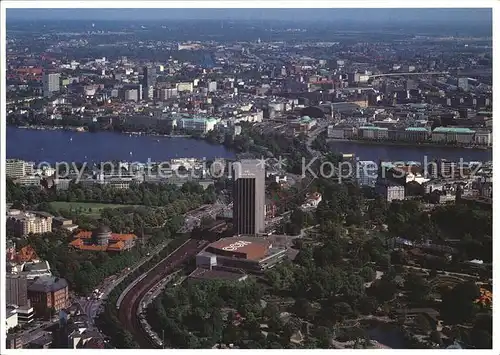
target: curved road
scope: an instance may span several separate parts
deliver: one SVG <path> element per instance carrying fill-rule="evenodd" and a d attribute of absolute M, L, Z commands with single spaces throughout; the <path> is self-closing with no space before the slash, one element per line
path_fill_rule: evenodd
<path fill-rule="evenodd" d="M 203 249 L 207 242 L 193 239 L 189 239 L 185 243 L 152 269 L 147 272 L 147 276 L 134 286 L 125 296 L 122 301 L 118 312 L 118 316 L 125 329 L 130 332 L 141 348 L 157 348 L 157 345 L 153 342 L 151 338 L 144 330 L 137 315 L 137 311 L 140 307 L 140 303 L 144 296 L 160 281 L 170 274 L 183 263 L 188 259 L 196 254 Z"/>
<path fill-rule="evenodd" d="M 88 301 L 85 297 L 77 298 L 76 302 L 79 304 L 83 311 L 87 316 L 90 324 L 94 325 L 94 320 L 99 313 L 103 302 L 116 286 L 120 284 L 123 280 L 140 267 L 146 262 L 150 260 L 166 247 L 170 241 L 168 241 L 161 244 L 150 251 L 150 255 L 143 258 L 134 265 L 120 272 L 105 279 L 97 288 L 103 293 L 102 299 L 95 299 L 92 294 L 88 295 L 92 298 Z"/>

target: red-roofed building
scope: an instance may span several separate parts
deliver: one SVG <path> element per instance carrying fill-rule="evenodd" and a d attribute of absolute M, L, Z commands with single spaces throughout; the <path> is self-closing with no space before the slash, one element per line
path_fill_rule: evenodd
<path fill-rule="evenodd" d="M 68 244 L 76 249 L 92 251 L 98 251 L 119 252 L 129 250 L 134 247 L 137 236 L 133 234 L 122 234 L 112 233 L 108 227 L 102 226 L 92 231 L 81 231 L 75 235 L 75 239 Z"/>
<path fill-rule="evenodd" d="M 271 245 L 268 241 L 263 239 L 258 241 L 242 240 L 235 238 L 225 238 L 213 243 L 212 243 L 207 247 L 206 251 L 219 255 L 229 257 L 250 260 L 258 260 L 263 258 L 268 251 Z"/>
<path fill-rule="evenodd" d="M 42 68 L 29 68 L 23 67 L 25 68 L 19 68 L 14 71 L 18 74 L 25 75 L 41 75 L 43 70 Z"/>
<path fill-rule="evenodd" d="M 36 260 L 40 260 L 39 259 L 34 249 L 29 245 L 26 246 L 20 249 L 15 258 L 18 263 L 30 262 L 31 261 Z"/>
<path fill-rule="evenodd" d="M 287 250 L 285 246 L 273 247 L 271 240 L 267 238 L 259 237 L 248 237 L 236 236 L 238 237 L 223 238 L 215 242 L 210 244 L 196 256 L 196 263 L 199 268 L 207 268 L 212 269 L 216 266 L 220 266 L 251 271 L 260 272 L 272 266 L 287 257 Z"/>

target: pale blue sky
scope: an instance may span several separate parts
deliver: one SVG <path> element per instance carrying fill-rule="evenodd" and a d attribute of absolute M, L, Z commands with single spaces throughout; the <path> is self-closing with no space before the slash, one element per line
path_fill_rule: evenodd
<path fill-rule="evenodd" d="M 7 9 L 7 19 L 46 20 L 64 19 L 71 20 L 75 19 L 90 20 L 135 20 L 200 19 L 267 20 L 296 20 L 325 21 L 342 21 L 346 20 L 368 22 L 420 22 L 446 23 L 453 22 L 458 23 L 463 22 L 465 26 L 472 23 L 490 24 L 492 20 L 492 9 L 471 8 L 467 9 L 430 9 L 425 9 Z"/>

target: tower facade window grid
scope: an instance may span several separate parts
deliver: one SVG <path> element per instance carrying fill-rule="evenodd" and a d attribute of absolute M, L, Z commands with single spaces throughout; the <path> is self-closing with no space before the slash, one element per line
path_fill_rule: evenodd
<path fill-rule="evenodd" d="M 57 92 L 60 90 L 60 74 L 58 73 L 48 73 L 43 76 L 43 94 L 46 98 L 52 95 L 52 93 Z"/>
<path fill-rule="evenodd" d="M 152 67 L 145 67 L 143 73 L 143 93 L 144 99 L 151 99 L 153 98 L 154 88 L 156 85 L 156 68 Z"/>
<path fill-rule="evenodd" d="M 255 235 L 264 232 L 265 226 L 265 172 L 264 167 L 259 166 L 258 160 L 243 160 L 234 164 L 232 171 L 234 181 L 233 188 L 233 221 L 235 233 L 239 235 Z"/>

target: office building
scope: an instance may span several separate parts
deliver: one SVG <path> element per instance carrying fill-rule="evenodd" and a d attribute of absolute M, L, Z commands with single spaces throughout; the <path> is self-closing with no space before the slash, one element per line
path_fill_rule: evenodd
<path fill-rule="evenodd" d="M 23 344 L 21 335 L 17 334 L 7 334 L 6 339 L 6 349 L 21 349 L 23 348 Z"/>
<path fill-rule="evenodd" d="M 143 95 L 142 99 L 146 100 L 150 100 L 153 99 L 154 89 L 156 85 L 156 68 L 154 67 L 144 67 L 143 72 Z"/>
<path fill-rule="evenodd" d="M 431 138 L 432 142 L 439 143 L 450 143 L 467 144 L 471 144 L 474 140 L 475 131 L 469 128 L 455 127 L 436 127 L 432 132 Z"/>
<path fill-rule="evenodd" d="M 16 308 L 16 312 L 18 316 L 18 321 L 21 325 L 26 324 L 33 322 L 34 318 L 34 309 L 31 305 L 31 303 L 28 299 L 28 303 L 29 304 L 22 306 Z"/>
<path fill-rule="evenodd" d="M 219 120 L 214 118 L 192 117 L 184 117 L 177 121 L 177 127 L 184 130 L 198 132 L 202 133 L 206 133 L 214 129 Z"/>
<path fill-rule="evenodd" d="M 34 261 L 24 263 L 22 266 L 21 274 L 25 275 L 28 280 L 28 284 L 33 280 L 39 277 L 53 276 L 52 275 L 49 262 L 44 260 L 32 260 Z"/>
<path fill-rule="evenodd" d="M 492 136 L 491 132 L 487 131 L 476 131 L 475 135 L 474 136 L 474 143 L 479 145 L 490 146 L 491 146 L 492 142 Z"/>
<path fill-rule="evenodd" d="M 141 84 L 126 84 L 121 88 L 120 95 L 123 100 L 130 101 L 138 101 L 142 99 L 143 95 L 143 85 Z"/>
<path fill-rule="evenodd" d="M 7 273 L 6 278 L 6 305 L 12 305 L 23 306 L 28 305 L 27 289 L 28 285 L 28 281 L 26 275 L 13 274 Z"/>
<path fill-rule="evenodd" d="M 359 134 L 360 138 L 372 140 L 383 140 L 388 138 L 388 128 L 383 127 L 369 126 L 363 126 L 358 129 Z"/>
<path fill-rule="evenodd" d="M 464 91 L 468 91 L 469 89 L 469 82 L 467 77 L 460 77 L 462 78 L 458 78 L 458 87 Z"/>
<path fill-rule="evenodd" d="M 367 186 L 374 187 L 377 179 L 377 175 L 378 167 L 376 163 L 372 161 L 358 161 L 357 168 L 357 179 L 360 186 Z"/>
<path fill-rule="evenodd" d="M 233 187 L 233 224 L 235 229 L 235 233 L 239 235 L 253 235 L 263 233 L 265 228 L 265 166 L 258 160 L 242 160 L 232 165 L 232 174 L 234 182 Z"/>
<path fill-rule="evenodd" d="M 33 171 L 33 163 L 27 162 L 20 160 L 12 159 L 8 159 L 6 162 L 5 168 L 6 172 L 6 176 L 11 178 L 14 179 L 21 178 L 32 173 Z"/>
<path fill-rule="evenodd" d="M 59 92 L 60 88 L 60 74 L 58 73 L 46 73 L 43 77 L 43 95 L 46 97 L 50 97 L 53 93 L 58 92 Z"/>
<path fill-rule="evenodd" d="M 295 132 L 302 132 L 304 133 L 309 131 L 316 126 L 317 122 L 316 119 L 312 118 L 308 116 L 304 116 L 302 117 L 292 121 L 290 124 L 292 128 L 293 128 Z"/>
<path fill-rule="evenodd" d="M 189 92 L 193 92 L 194 90 L 194 86 L 192 82 L 180 82 L 179 84 L 178 82 L 176 86 L 177 92 L 182 92 L 186 91 Z"/>
<path fill-rule="evenodd" d="M 9 210 L 7 214 L 7 227 L 12 229 L 14 233 L 14 236 L 19 237 L 27 235 L 31 233 L 36 234 L 40 234 L 52 231 L 52 216 L 46 213 L 42 212 L 22 212 L 18 210 Z"/>
<path fill-rule="evenodd" d="M 357 135 L 357 128 L 355 127 L 346 126 L 342 125 L 329 125 L 327 129 L 327 134 L 328 138 L 339 139 L 349 139 L 354 138 L 355 135 Z"/>
<path fill-rule="evenodd" d="M 7 331 L 18 326 L 18 316 L 16 312 L 15 308 L 11 307 L 7 307 L 6 312 L 5 328 Z"/>
<path fill-rule="evenodd" d="M 397 200 L 405 200 L 405 187 L 401 185 L 394 184 L 386 179 L 378 179 L 375 186 L 375 192 L 383 197 L 383 199 L 390 203 L 391 202 Z"/>
<path fill-rule="evenodd" d="M 166 100 L 177 97 L 178 96 L 177 89 L 175 88 L 163 88 L 165 89 L 161 89 L 158 91 L 158 95 L 160 100 Z"/>
<path fill-rule="evenodd" d="M 208 83 L 208 90 L 209 92 L 213 92 L 217 91 L 217 83 L 216 81 L 212 81 Z"/>
<path fill-rule="evenodd" d="M 28 286 L 28 297 L 32 304 L 35 311 L 35 315 L 38 317 L 45 317 L 50 316 L 51 311 L 59 311 L 70 306 L 68 284 L 65 279 L 51 276 L 46 276 L 35 279 L 33 283 Z"/>
<path fill-rule="evenodd" d="M 56 178 L 54 174 L 53 176 L 46 178 L 42 181 L 41 182 L 44 188 L 50 189 L 52 188 L 58 190 L 58 191 L 63 190 L 68 190 L 71 182 L 73 180 L 70 178 Z"/>
<path fill-rule="evenodd" d="M 126 101 L 132 101 L 137 102 L 139 99 L 138 90 L 136 89 L 128 89 L 130 90 L 125 90 L 124 95 L 125 102 Z"/>
<path fill-rule="evenodd" d="M 53 223 L 52 225 L 54 229 L 60 229 L 70 231 L 72 232 L 78 229 L 78 225 L 74 224 L 72 219 L 68 219 L 63 217 L 54 217 L 53 219 Z"/>
<path fill-rule="evenodd" d="M 403 136 L 406 141 L 421 142 L 427 141 L 428 140 L 430 135 L 430 131 L 427 128 L 423 127 L 407 127 L 404 132 Z"/>
<path fill-rule="evenodd" d="M 28 176 L 21 177 L 14 180 L 15 185 L 26 186 L 37 186 L 37 187 L 41 186 L 42 179 L 40 176 L 30 175 L 26 175 Z"/>

